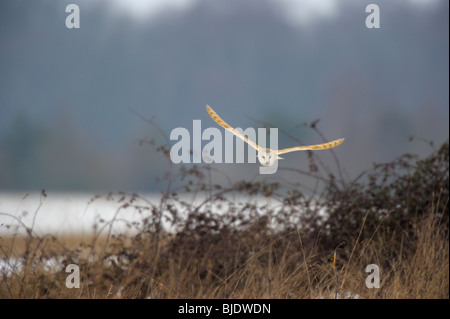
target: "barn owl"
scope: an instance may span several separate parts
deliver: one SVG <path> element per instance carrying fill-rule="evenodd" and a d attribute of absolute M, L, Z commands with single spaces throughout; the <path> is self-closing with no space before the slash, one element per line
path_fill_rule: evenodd
<path fill-rule="evenodd" d="M 257 150 L 258 154 L 258 159 L 262 166 L 270 166 L 274 164 L 277 159 L 283 159 L 278 155 L 296 151 L 309 150 L 320 150 L 332 148 L 337 146 L 341 144 L 345 139 L 343 138 L 326 143 L 306 146 L 300 146 L 279 150 L 273 150 L 269 148 L 263 148 L 258 145 L 254 142 L 250 140 L 244 135 L 234 128 L 227 124 L 208 104 L 206 107 L 207 111 L 211 117 L 215 122 L 241 139 Z"/>

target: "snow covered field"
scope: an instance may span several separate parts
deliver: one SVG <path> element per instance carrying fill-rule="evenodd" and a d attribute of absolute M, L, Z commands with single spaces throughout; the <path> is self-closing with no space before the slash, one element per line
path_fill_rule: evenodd
<path fill-rule="evenodd" d="M 70 193 L 48 192 L 45 198 L 38 192 L 26 195 L 22 193 L 0 193 L 0 234 L 26 233 L 24 227 L 17 227 L 20 223 L 16 218 L 20 219 L 26 227 L 32 227 L 37 234 L 51 234 L 55 235 L 70 234 L 77 234 L 91 232 L 95 223 L 102 219 L 106 221 L 112 220 L 117 213 L 116 217 L 131 222 L 140 220 L 141 217 L 137 211 L 131 208 L 120 210 L 117 214 L 118 208 L 123 204 L 112 200 L 109 201 L 102 197 L 90 202 L 95 194 L 79 193 Z M 151 195 L 145 198 L 158 204 L 159 199 L 159 195 Z"/>
<path fill-rule="evenodd" d="M 48 192 L 46 198 L 38 192 L 28 194 L 22 193 L 12 193 L 0 192 L 0 235 L 17 234 L 26 234 L 25 227 L 32 228 L 35 233 L 40 235 L 49 234 L 56 235 L 80 234 L 92 232 L 95 224 L 99 225 L 100 220 L 107 221 L 116 220 L 113 228 L 114 232 L 123 232 L 128 230 L 126 223 L 138 222 L 148 215 L 148 211 L 144 211 L 141 215 L 138 210 L 132 207 L 119 209 L 126 201 L 118 201 L 123 195 L 115 194 L 113 198 L 107 199 L 107 194 Z M 248 199 L 231 196 L 233 202 L 250 202 L 258 206 L 267 205 L 275 209 L 279 203 L 269 198 L 261 197 Z M 161 198 L 161 194 L 146 194 L 139 197 L 133 204 L 147 207 L 151 204 L 158 206 Z M 204 201 L 206 197 L 202 196 L 194 197 L 190 194 L 180 196 L 184 201 L 198 205 Z M 228 206 L 221 203 L 220 207 L 215 207 L 213 211 L 219 213 L 226 210 Z M 95 195 L 101 195 L 93 201 Z"/>

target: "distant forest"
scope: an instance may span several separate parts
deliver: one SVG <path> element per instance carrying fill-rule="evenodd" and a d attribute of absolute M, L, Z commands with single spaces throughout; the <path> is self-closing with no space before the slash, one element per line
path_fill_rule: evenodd
<path fill-rule="evenodd" d="M 0 4 L 0 190 L 22 190 L 45 189 L 86 191 L 110 190 L 159 191 L 163 185 L 154 181 L 168 166 L 147 143 L 165 144 L 161 131 L 167 136 L 174 127 L 192 128 L 192 119 L 201 119 L 204 127 L 217 127 L 205 111 L 205 104 L 209 104 L 235 127 L 261 127 L 263 122 L 281 128 L 305 144 L 323 143 L 322 137 L 305 125 L 319 119 L 317 126 L 327 140 L 345 137 L 346 141 L 336 152 L 346 174 L 353 177 L 376 162 L 390 161 L 406 152 L 427 156 L 432 150 L 421 139 L 440 145 L 449 138 L 449 10 L 447 0 L 429 8 L 413 6 L 405 1 L 377 1 L 381 11 L 381 29 L 368 30 L 364 24 L 366 2 L 342 1 L 336 17 L 318 19 L 306 27 L 289 24 L 273 2 L 244 0 L 223 2 L 220 10 L 206 0 L 202 0 L 186 11 L 163 15 L 154 20 L 143 23 L 112 13 L 102 1 L 93 6 L 80 1 L 81 29 L 68 31 L 64 26 L 66 3 L 51 1 L 6 1 Z M 213 164 L 235 180 L 255 177 L 259 166 L 249 164 L 229 165 Z M 309 164 L 304 153 L 288 155 L 282 165 L 300 167 Z M 279 147 L 295 146 L 296 141 L 280 133 Z M 324 162 L 333 163 L 331 153 L 323 153 Z M 139 114 L 155 123 L 158 128 L 141 118 Z M 289 173 L 280 171 L 279 176 L 289 178 Z"/>

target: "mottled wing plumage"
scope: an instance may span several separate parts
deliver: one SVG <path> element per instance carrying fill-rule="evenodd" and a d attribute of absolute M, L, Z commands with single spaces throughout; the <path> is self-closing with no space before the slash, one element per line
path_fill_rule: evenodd
<path fill-rule="evenodd" d="M 306 150 L 320 150 L 332 148 L 337 146 L 341 144 L 344 140 L 344 138 L 340 138 L 342 139 L 335 140 L 331 142 L 320 144 L 305 146 L 300 146 L 291 148 L 283 149 L 278 151 L 278 154 L 282 154 L 295 151 Z"/>
<path fill-rule="evenodd" d="M 277 156 L 274 158 L 278 159 L 278 155 L 282 154 L 296 151 L 313 150 L 320 150 L 332 148 L 337 146 L 341 144 L 345 139 L 343 138 L 326 143 L 306 146 L 300 146 L 279 150 L 264 149 L 260 147 L 254 142 L 250 140 L 244 135 L 240 132 L 232 127 L 228 124 L 208 105 L 206 105 L 206 109 L 213 120 L 218 124 L 227 130 L 231 132 L 249 144 L 253 147 L 258 151 L 258 158 L 263 165 L 267 166 L 272 164 L 271 160 L 269 164 L 265 162 L 270 160 L 266 158 L 269 154 Z M 265 150 L 267 154 L 263 152 Z"/>
<path fill-rule="evenodd" d="M 246 136 L 242 134 L 237 130 L 232 127 L 223 120 L 209 105 L 206 105 L 206 107 L 207 111 L 213 120 L 218 124 L 227 130 L 231 132 L 249 144 L 257 150 L 259 150 L 259 146 L 255 143 L 247 138 Z"/>

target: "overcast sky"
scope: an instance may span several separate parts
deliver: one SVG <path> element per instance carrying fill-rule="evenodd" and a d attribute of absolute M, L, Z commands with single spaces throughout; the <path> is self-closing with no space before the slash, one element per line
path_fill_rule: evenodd
<path fill-rule="evenodd" d="M 283 10 L 289 22 L 302 25 L 322 16 L 330 17 L 336 14 L 339 0 L 268 0 L 284 7 Z M 118 9 L 123 13 L 130 14 L 135 18 L 147 19 L 153 15 L 157 15 L 166 10 L 183 10 L 192 7 L 198 0 L 112 0 L 114 7 Z M 440 0 L 397 0 L 397 2 L 409 2 L 413 5 L 425 7 L 434 7 Z M 220 1 L 215 1 L 217 6 Z M 361 0 L 352 0 L 356 2 Z"/>

